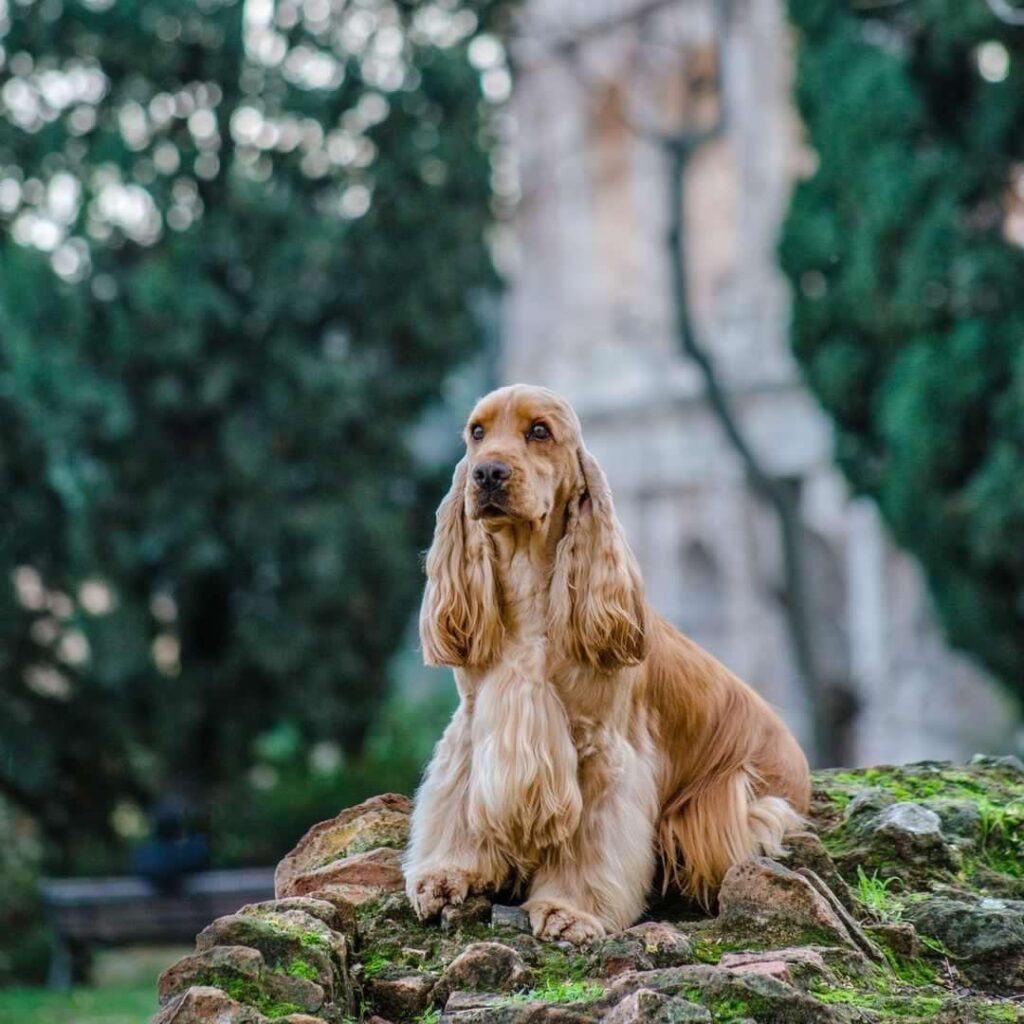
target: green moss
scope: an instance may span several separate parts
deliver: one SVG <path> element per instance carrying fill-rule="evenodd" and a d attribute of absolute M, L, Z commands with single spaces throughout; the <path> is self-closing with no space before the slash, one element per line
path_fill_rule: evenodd
<path fill-rule="evenodd" d="M 754 1018 L 775 1017 L 770 1000 L 752 995 L 746 998 L 725 995 L 713 996 L 699 986 L 689 986 L 681 993 L 685 999 L 705 1006 L 711 1011 L 715 1024 L 734 1024 Z"/>
<path fill-rule="evenodd" d="M 596 982 L 573 980 L 563 980 L 561 981 L 549 981 L 539 987 L 512 995 L 502 1000 L 502 1004 L 519 1002 L 540 1001 L 548 1003 L 578 1003 L 595 1001 L 603 995 L 604 987 Z"/>
<path fill-rule="evenodd" d="M 921 994 L 917 993 L 889 994 L 847 987 L 828 987 L 823 985 L 812 988 L 812 995 L 821 1002 L 829 1005 L 840 1004 L 883 1013 L 889 1016 L 901 1017 L 932 1016 L 938 1012 L 948 997 L 944 994 Z"/>
<path fill-rule="evenodd" d="M 268 1018 L 280 1018 L 290 1014 L 303 1012 L 303 1008 L 297 1004 L 276 1000 L 267 995 L 259 984 L 251 979 L 225 975 L 220 972 L 212 972 L 196 979 L 196 984 L 208 985 L 222 990 L 236 1001 L 255 1008 Z"/>
<path fill-rule="evenodd" d="M 256 1007 L 265 1016 L 270 1019 L 275 1019 L 287 1016 L 294 1013 L 300 1013 L 304 1012 L 303 1007 L 296 1004 L 285 1002 L 267 1000 L 262 1002 Z"/>
<path fill-rule="evenodd" d="M 735 951 L 754 952 L 767 948 L 762 944 L 755 942 L 711 936 L 702 936 L 694 942 L 693 951 L 694 959 L 699 962 L 716 965 L 724 954 Z"/>
<path fill-rule="evenodd" d="M 855 795 L 847 790 L 835 788 L 826 788 L 824 792 L 828 800 L 832 803 L 837 806 L 839 810 L 844 810 L 848 804 L 852 802 Z"/>
<path fill-rule="evenodd" d="M 305 960 L 297 959 L 291 962 L 286 969 L 286 973 L 290 976 L 312 981 L 317 981 L 319 977 L 319 971 Z"/>
<path fill-rule="evenodd" d="M 1021 1010 L 1019 1005 L 1005 1003 L 1001 1005 L 976 1005 L 974 1008 L 977 1015 L 978 1024 L 1020 1024 L 1021 1016 Z"/>
<path fill-rule="evenodd" d="M 586 978 L 589 968 L 589 962 L 585 955 L 575 952 L 568 953 L 562 950 L 551 947 L 544 947 L 535 974 L 543 983 L 559 981 L 581 981 Z"/>
<path fill-rule="evenodd" d="M 363 967 L 364 976 L 372 978 L 378 975 L 395 962 L 393 955 L 383 950 L 374 950 L 368 954 L 361 960 Z"/>
<path fill-rule="evenodd" d="M 415 1024 L 438 1024 L 440 1017 L 440 1011 L 436 1009 L 428 1009 L 414 1019 Z"/>
<path fill-rule="evenodd" d="M 891 766 L 874 767 L 858 771 L 826 771 L 817 774 L 820 789 L 829 801 L 843 807 L 864 788 L 873 787 L 884 789 L 899 801 L 925 801 L 936 797 L 969 799 L 979 802 L 985 799 L 996 805 L 1005 805 L 1024 798 L 1024 787 L 1017 776 L 987 767 L 967 766 L 953 767 L 923 763 L 897 767 Z"/>
<path fill-rule="evenodd" d="M 934 967 L 923 959 L 906 958 L 898 954 L 883 943 L 881 947 L 887 962 L 894 976 L 903 984 L 914 986 L 924 986 L 933 985 L 938 982 L 938 974 Z"/>
<path fill-rule="evenodd" d="M 740 1021 L 751 1018 L 756 1012 L 751 1003 L 741 999 L 727 998 L 708 1000 L 705 993 L 698 989 L 688 989 L 685 997 L 692 1002 L 708 1005 L 712 1012 L 716 1024 L 731 1024 L 736 1021 Z"/>
<path fill-rule="evenodd" d="M 320 932 L 305 928 L 297 922 L 286 920 L 274 913 L 268 913 L 256 917 L 259 921 L 277 935 L 297 941 L 304 948 L 316 950 L 330 954 L 330 943 L 325 935 Z"/>

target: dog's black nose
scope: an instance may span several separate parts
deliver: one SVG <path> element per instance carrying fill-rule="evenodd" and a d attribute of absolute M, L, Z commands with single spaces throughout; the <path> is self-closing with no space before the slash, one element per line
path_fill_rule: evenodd
<path fill-rule="evenodd" d="M 483 461 L 473 468 L 473 478 L 478 487 L 486 491 L 494 491 L 501 487 L 511 476 L 511 467 L 502 461 Z"/>

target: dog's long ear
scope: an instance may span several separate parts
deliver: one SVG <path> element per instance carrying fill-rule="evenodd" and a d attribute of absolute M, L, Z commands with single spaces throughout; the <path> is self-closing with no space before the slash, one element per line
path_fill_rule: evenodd
<path fill-rule="evenodd" d="M 425 662 L 430 665 L 469 666 L 486 664 L 497 656 L 502 637 L 498 586 L 494 566 L 492 541 L 479 525 L 469 520 L 465 513 L 465 489 L 469 463 L 465 458 L 456 466 L 451 489 L 438 508 L 434 538 L 426 560 L 427 581 L 421 608 L 419 624 L 421 643 Z"/>
<path fill-rule="evenodd" d="M 583 484 L 582 493 L 569 504 L 566 533 L 559 545 L 551 590 L 551 622 L 553 635 L 563 637 L 574 660 L 604 671 L 642 662 L 649 650 L 646 606 L 640 572 L 616 516 L 607 479 L 594 457 L 581 445 L 578 455 Z"/>

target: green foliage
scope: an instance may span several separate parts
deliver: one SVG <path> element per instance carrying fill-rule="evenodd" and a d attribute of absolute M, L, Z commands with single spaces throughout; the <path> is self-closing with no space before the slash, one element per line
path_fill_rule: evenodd
<path fill-rule="evenodd" d="M 296 959 L 289 964 L 286 973 L 290 976 L 312 981 L 317 981 L 319 977 L 319 973 L 314 967 L 304 960 Z"/>
<path fill-rule="evenodd" d="M 539 987 L 507 997 L 507 1002 L 518 1002 L 541 1001 L 551 1003 L 568 1003 L 593 1002 L 604 994 L 604 986 L 595 982 L 572 980 L 559 981 L 549 980 Z"/>
<path fill-rule="evenodd" d="M 469 49 L 498 4 L 476 0 L 437 7 L 438 19 L 394 0 L 339 7 L 323 22 L 286 4 L 265 24 L 236 0 L 28 3 L 9 4 L 0 20 L 5 100 L 0 130 L 0 788 L 32 810 L 78 868 L 109 868 L 112 831 L 139 833 L 139 809 L 170 788 L 214 806 L 260 802 L 239 780 L 262 760 L 253 737 L 293 736 L 299 749 L 336 741 L 349 765 L 358 759 L 387 687 L 389 666 L 418 597 L 418 551 L 425 545 L 441 482 L 410 442 L 454 366 L 481 345 L 480 301 L 496 286 L 483 237 L 489 221 L 492 120 Z M 242 836 L 229 856 L 253 858 Z"/>
<path fill-rule="evenodd" d="M 395 695 L 382 706 L 359 758 L 335 757 L 333 743 L 306 749 L 295 729 L 275 729 L 256 744 L 256 768 L 261 787 L 255 800 L 249 776 L 227 782 L 221 789 L 221 798 L 210 811 L 210 823 L 217 842 L 218 860 L 229 863 L 247 860 L 273 864 L 287 851 L 312 823 L 378 792 L 412 792 L 433 745 L 450 716 L 455 698 L 454 688 L 445 685 L 433 697 L 416 700 Z M 331 754 L 318 763 L 318 754 Z"/>
<path fill-rule="evenodd" d="M 898 883 L 898 878 L 880 879 L 876 870 L 869 877 L 858 864 L 856 894 L 857 898 L 876 919 L 885 922 L 895 922 L 900 920 L 903 910 L 902 903 L 889 891 L 891 886 Z"/>
<path fill-rule="evenodd" d="M 6 985 L 40 983 L 45 977 L 51 954 L 51 938 L 45 923 L 37 886 L 42 856 L 41 844 L 37 829 L 32 821 L 0 798 L 0 924 L 0 989 Z"/>
<path fill-rule="evenodd" d="M 372 978 L 380 974 L 391 965 L 393 961 L 391 956 L 387 952 L 376 950 L 370 952 L 362 962 L 364 975 L 368 978 Z"/>
<path fill-rule="evenodd" d="M 977 657 L 1021 697 L 1024 691 L 1024 424 L 1024 251 L 1018 241 L 1023 205 L 1020 162 L 1024 156 L 1024 33 L 999 21 L 984 3 L 939 0 L 863 5 L 827 0 L 789 0 L 799 40 L 798 101 L 818 168 L 794 193 L 781 247 L 783 264 L 795 288 L 793 347 L 813 390 L 835 423 L 838 462 L 857 491 L 874 497 L 898 542 L 919 557 L 950 640 Z"/>
<path fill-rule="evenodd" d="M 1015 877 L 1024 877 L 1024 798 L 1006 804 L 996 804 L 987 799 L 978 802 L 981 829 L 980 852 L 982 861 L 991 869 Z"/>

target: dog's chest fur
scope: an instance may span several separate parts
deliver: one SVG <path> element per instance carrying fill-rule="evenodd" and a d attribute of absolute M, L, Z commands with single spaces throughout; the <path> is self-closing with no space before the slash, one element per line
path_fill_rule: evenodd
<path fill-rule="evenodd" d="M 582 803 L 578 777 L 578 757 L 568 714 L 547 674 L 547 643 L 542 636 L 510 642 L 499 662 L 487 670 L 476 683 L 470 725 L 472 749 L 469 813 L 472 826 L 498 845 L 515 862 L 526 868 L 536 861 L 542 849 L 566 841 L 577 829 Z"/>

